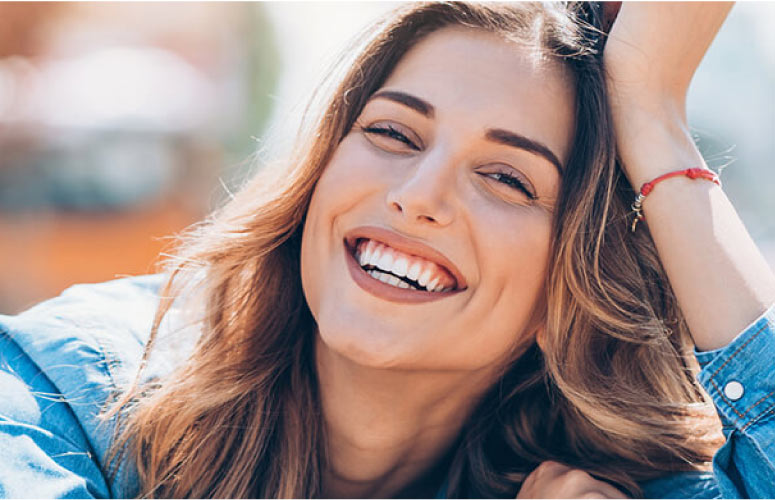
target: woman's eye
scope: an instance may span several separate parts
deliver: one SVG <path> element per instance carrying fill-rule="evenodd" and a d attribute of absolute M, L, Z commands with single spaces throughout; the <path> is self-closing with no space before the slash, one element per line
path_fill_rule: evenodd
<path fill-rule="evenodd" d="M 400 142 L 406 145 L 413 150 L 419 151 L 420 147 L 411 140 L 404 134 L 391 125 L 374 125 L 362 128 L 363 132 L 370 134 L 374 134 L 383 136 Z"/>
<path fill-rule="evenodd" d="M 528 188 L 524 182 L 517 177 L 503 172 L 484 173 L 483 175 L 512 188 L 523 192 L 530 200 L 534 200 L 538 197 Z"/>

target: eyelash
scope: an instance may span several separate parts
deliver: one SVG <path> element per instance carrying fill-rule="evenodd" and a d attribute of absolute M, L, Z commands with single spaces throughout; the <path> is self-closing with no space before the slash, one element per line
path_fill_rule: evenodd
<path fill-rule="evenodd" d="M 522 191 L 530 200 L 536 200 L 537 196 L 530 191 L 526 186 L 524 182 L 517 177 L 504 172 L 496 172 L 492 173 L 482 174 L 515 189 Z"/>
<path fill-rule="evenodd" d="M 415 151 L 419 151 L 421 149 L 409 139 L 405 135 L 394 128 L 390 125 L 385 126 L 377 126 L 363 127 L 362 130 L 367 133 L 377 134 L 386 136 L 399 141 L 405 144 Z"/>
<path fill-rule="evenodd" d="M 403 134 L 390 125 L 378 126 L 362 127 L 362 132 L 383 135 L 405 144 L 415 151 L 419 151 L 421 149 Z M 526 186 L 524 182 L 517 177 L 503 172 L 482 174 L 491 178 L 498 182 L 523 192 L 530 200 L 536 200 L 537 198 Z"/>

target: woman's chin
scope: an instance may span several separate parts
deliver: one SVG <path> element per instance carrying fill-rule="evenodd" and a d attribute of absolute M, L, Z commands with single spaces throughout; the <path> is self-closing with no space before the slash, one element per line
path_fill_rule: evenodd
<path fill-rule="evenodd" d="M 318 349 L 324 349 L 335 358 L 339 358 L 359 366 L 377 369 L 404 369 L 419 368 L 417 364 L 418 358 L 423 357 L 417 353 L 413 353 L 413 348 L 405 341 L 397 340 L 398 335 L 371 331 L 350 332 L 339 329 L 334 332 L 321 330 L 318 335 Z"/>

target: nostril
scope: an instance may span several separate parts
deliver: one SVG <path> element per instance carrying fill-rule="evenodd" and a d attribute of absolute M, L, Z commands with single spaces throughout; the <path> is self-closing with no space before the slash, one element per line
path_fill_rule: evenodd
<path fill-rule="evenodd" d="M 450 209 L 442 199 L 430 199 L 420 193 L 409 193 L 411 197 L 405 193 L 403 197 L 398 193 L 392 192 L 387 195 L 385 202 L 389 212 L 414 223 L 441 225 L 447 225 L 453 216 Z"/>

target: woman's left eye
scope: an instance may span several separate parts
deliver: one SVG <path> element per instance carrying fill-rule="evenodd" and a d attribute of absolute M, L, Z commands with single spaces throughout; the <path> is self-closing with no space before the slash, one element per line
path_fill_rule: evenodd
<path fill-rule="evenodd" d="M 537 197 L 531 189 L 527 187 L 526 182 L 513 175 L 503 172 L 492 172 L 490 173 L 483 173 L 483 175 L 512 188 L 522 192 L 531 200 L 535 200 Z"/>

